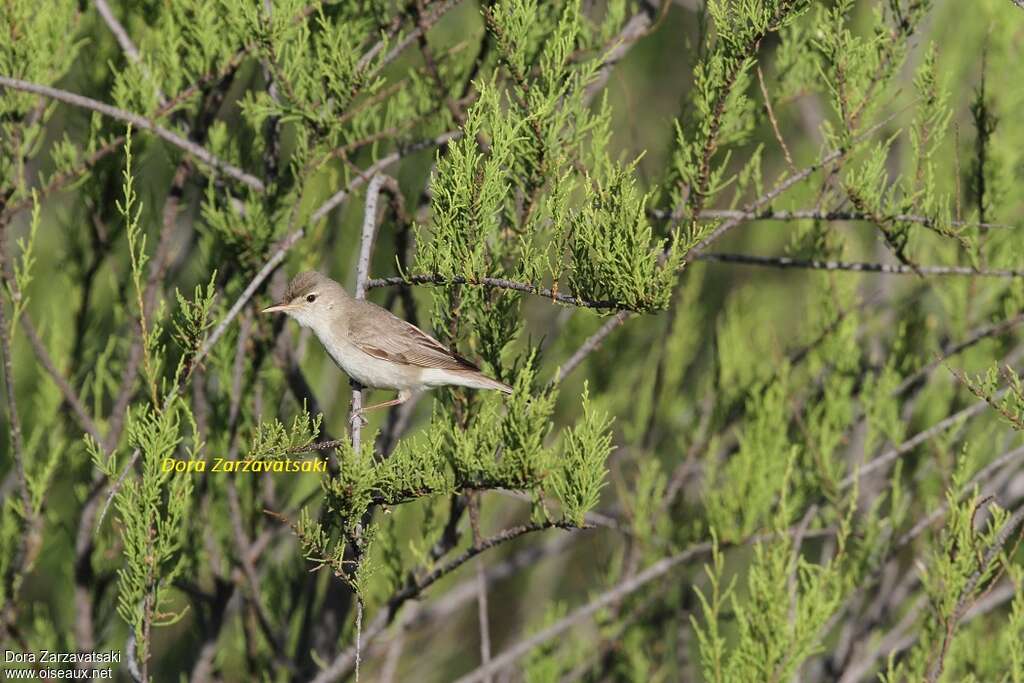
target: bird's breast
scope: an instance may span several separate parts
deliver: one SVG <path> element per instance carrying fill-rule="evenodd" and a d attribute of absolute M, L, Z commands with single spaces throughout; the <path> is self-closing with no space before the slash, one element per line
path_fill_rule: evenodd
<path fill-rule="evenodd" d="M 345 341 L 340 343 L 324 344 L 335 363 L 350 377 L 366 387 L 397 390 L 419 388 L 422 384 L 422 370 L 415 367 L 396 363 L 371 356 L 349 342 Z"/>

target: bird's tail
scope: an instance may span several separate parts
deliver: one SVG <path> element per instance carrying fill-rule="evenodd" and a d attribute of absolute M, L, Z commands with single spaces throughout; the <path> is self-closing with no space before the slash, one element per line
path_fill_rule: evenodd
<path fill-rule="evenodd" d="M 471 388 L 479 389 L 496 390 L 506 394 L 514 393 L 512 387 L 497 380 L 491 378 L 479 372 L 460 372 L 457 384 Z"/>

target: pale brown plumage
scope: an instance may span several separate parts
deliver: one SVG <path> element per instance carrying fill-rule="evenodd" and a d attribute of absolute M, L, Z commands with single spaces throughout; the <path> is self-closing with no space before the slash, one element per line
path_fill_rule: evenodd
<path fill-rule="evenodd" d="M 298 274 L 288 286 L 284 301 L 263 312 L 283 311 L 303 325 L 311 328 L 339 367 L 363 385 L 375 388 L 398 390 L 399 398 L 366 409 L 398 404 L 408 399 L 414 392 L 435 386 L 457 385 L 512 393 L 511 387 L 486 376 L 470 361 L 449 349 L 417 327 L 373 303 L 353 298 L 337 283 L 314 270 Z"/>

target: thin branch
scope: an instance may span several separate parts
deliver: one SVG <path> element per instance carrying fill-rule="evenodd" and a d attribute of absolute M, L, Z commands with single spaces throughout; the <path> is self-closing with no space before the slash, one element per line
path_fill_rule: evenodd
<path fill-rule="evenodd" d="M 425 17 L 418 25 L 398 42 L 371 71 L 369 75 L 370 80 L 375 76 L 385 67 L 392 62 L 409 46 L 441 19 L 448 12 L 461 2 L 461 0 L 448 0 L 440 5 L 429 17 Z M 383 48 L 385 40 L 381 40 L 358 60 L 360 66 L 367 65 L 372 59 Z"/>
<path fill-rule="evenodd" d="M 843 677 L 839 683 L 853 683 L 861 679 L 871 671 L 873 661 L 898 654 L 911 648 L 918 639 L 918 634 L 911 633 L 899 637 L 884 637 L 876 651 L 870 655 L 872 659 L 862 660 L 865 664 L 857 667 L 856 676 Z M 1018 588 L 1012 581 L 1006 581 L 992 590 L 979 600 L 964 616 L 961 621 L 967 623 L 978 617 L 985 615 L 1013 598 Z M 897 636 L 894 627 L 893 635 Z"/>
<path fill-rule="evenodd" d="M 359 256 L 357 267 L 357 278 L 354 295 L 356 299 L 365 299 L 369 281 L 369 273 L 373 247 L 377 230 L 377 208 L 380 191 L 388 177 L 379 173 L 373 176 L 368 186 L 364 213 Z"/>
<path fill-rule="evenodd" d="M 572 530 L 588 527 L 579 527 L 562 522 L 545 522 L 528 524 L 505 530 L 468 549 L 460 555 L 430 572 L 420 579 L 411 578 L 404 588 L 394 594 L 380 611 L 374 620 L 363 632 L 363 642 L 368 643 L 385 629 L 389 625 L 404 603 L 417 597 L 431 585 L 451 573 L 482 552 L 530 533 L 556 528 Z M 350 670 L 354 664 L 356 652 L 354 647 L 350 647 L 337 655 L 328 667 L 319 672 L 309 683 L 327 683 L 338 680 Z"/>
<path fill-rule="evenodd" d="M 861 221 L 875 223 L 880 222 L 884 223 L 899 222 L 920 224 L 930 228 L 940 227 L 940 223 L 931 217 L 915 214 L 876 215 L 852 210 L 830 210 L 807 209 L 788 211 L 779 211 L 768 209 L 759 211 L 745 210 L 724 210 L 706 209 L 701 214 L 701 218 L 739 219 L 745 221 L 791 221 L 806 220 L 829 221 Z M 1013 225 L 996 223 L 981 223 L 957 220 L 951 220 L 946 225 L 953 227 L 1011 228 Z M 656 218 L 668 218 L 667 212 L 660 210 L 652 210 L 650 214 Z"/>
<path fill-rule="evenodd" d="M 148 67 L 141 59 L 141 55 L 125 29 L 113 13 L 106 0 L 93 0 L 94 5 L 128 59 L 132 62 L 139 64 L 148 79 L 153 80 L 153 76 Z M 165 94 L 157 87 L 158 102 L 162 105 L 166 102 Z"/>
<path fill-rule="evenodd" d="M 268 613 L 262 602 L 263 592 L 259 574 L 256 569 L 254 562 L 256 555 L 253 551 L 253 543 L 248 537 L 243 527 L 241 507 L 236 487 L 233 479 L 228 479 L 227 494 L 230 520 L 233 536 L 238 552 L 242 573 L 249 590 L 248 600 L 256 616 L 257 622 L 271 649 L 275 661 L 287 668 L 288 661 L 283 655 L 283 646 L 273 629 Z"/>
<path fill-rule="evenodd" d="M 122 50 L 130 61 L 135 62 L 139 62 L 141 57 L 137 48 L 127 33 L 123 26 L 116 17 L 105 0 L 93 0 L 94 5 L 108 27 L 115 37 Z"/>
<path fill-rule="evenodd" d="M 398 161 L 409 154 L 432 147 L 440 147 L 461 136 L 461 131 L 450 131 L 430 140 L 418 142 L 395 151 L 383 157 L 369 167 L 355 178 L 344 188 L 338 191 L 319 206 L 310 216 L 309 224 L 316 224 L 332 210 L 346 200 L 351 191 L 363 185 L 372 177 L 388 166 Z"/>
<path fill-rule="evenodd" d="M 875 662 L 880 659 L 887 657 L 892 653 L 900 651 L 900 646 L 907 638 L 907 633 L 913 626 L 926 603 L 926 597 L 923 595 L 918 597 L 895 626 L 882 637 L 869 653 L 859 656 L 843 673 L 838 683 L 855 683 L 874 668 Z"/>
<path fill-rule="evenodd" d="M 612 300 L 590 300 L 567 294 L 559 293 L 551 289 L 527 283 L 501 278 L 485 277 L 471 280 L 463 276 L 444 276 L 440 274 L 420 274 L 403 277 L 399 276 L 371 279 L 367 284 L 368 289 L 393 286 L 403 286 L 413 284 L 425 284 L 448 285 L 457 284 L 517 291 L 532 294 L 564 304 L 585 308 L 620 310 L 635 310 L 622 303 Z"/>
<path fill-rule="evenodd" d="M 535 568 L 539 562 L 546 557 L 557 555 L 581 537 L 577 534 L 560 534 L 549 538 L 546 543 L 529 545 L 502 562 L 485 568 L 485 581 L 491 585 L 508 578 L 527 568 Z M 405 621 L 403 630 L 408 630 L 449 618 L 457 611 L 477 598 L 476 576 L 463 581 L 429 604 L 420 607 L 412 617 Z"/>
<path fill-rule="evenodd" d="M 496 673 L 513 664 L 533 649 L 559 636 L 573 626 L 588 619 L 598 611 L 611 604 L 619 601 L 680 565 L 694 558 L 711 552 L 715 546 L 709 542 L 695 544 L 677 554 L 661 559 L 636 575 L 619 583 L 584 606 L 579 608 L 552 625 L 517 643 L 494 659 L 485 667 L 481 667 L 458 679 L 455 683 L 480 683 L 486 676 Z M 780 533 L 767 533 L 753 536 L 735 545 L 746 545 L 779 537 Z M 835 529 L 821 529 L 803 533 L 804 538 L 835 535 Z M 799 530 L 795 527 L 785 531 L 784 535 L 794 536 Z"/>
<path fill-rule="evenodd" d="M 659 11 L 659 7 L 651 0 L 645 0 L 641 5 L 641 9 L 629 19 L 614 39 L 612 48 L 605 54 L 603 63 L 584 90 L 584 101 L 588 102 L 604 88 L 608 81 L 614 68 L 628 53 L 638 40 L 646 36 L 652 31 L 655 20 L 655 14 Z M 667 8 L 666 2 L 661 9 L 663 13 Z"/>
<path fill-rule="evenodd" d="M 357 270 L 357 277 L 354 296 L 358 300 L 365 299 L 373 246 L 377 230 L 377 208 L 380 191 L 386 179 L 383 174 L 376 174 L 372 178 L 367 189 Z M 353 380 L 349 421 L 352 445 L 355 453 L 361 452 L 361 434 L 362 422 L 360 415 L 363 406 L 362 388 Z"/>
<path fill-rule="evenodd" d="M 764 105 L 774 134 L 783 152 L 785 158 L 790 168 L 795 171 L 796 167 L 794 163 L 788 147 L 780 131 L 777 119 L 771 104 L 771 100 L 765 82 L 763 72 L 759 63 L 756 66 L 758 82 L 764 101 Z"/>
<path fill-rule="evenodd" d="M 379 679 L 381 683 L 394 683 L 400 659 L 406 642 L 405 631 L 409 622 L 415 617 L 418 608 L 414 604 L 396 627 L 397 633 L 388 646 L 384 663 L 382 667 Z"/>
<path fill-rule="evenodd" d="M 1024 446 L 1020 446 L 1002 454 L 980 469 L 961 489 L 958 498 L 962 497 L 975 490 L 975 487 L 987 481 L 992 474 L 1003 467 L 1024 455 Z M 949 507 L 949 502 L 947 498 L 940 506 L 917 522 L 910 530 L 899 538 L 894 545 L 896 549 L 903 548 L 932 524 L 945 515 Z"/>
<path fill-rule="evenodd" d="M 125 139 L 125 135 L 118 135 L 101 146 L 92 154 L 75 167 L 64 172 L 52 176 L 46 186 L 38 189 L 37 197 L 41 199 L 58 190 L 68 183 L 82 175 L 90 168 L 104 158 L 120 148 Z M 0 213 L 0 220 L 7 220 L 11 216 L 31 205 L 34 201 L 30 192 L 22 200 L 12 203 Z"/>
<path fill-rule="evenodd" d="M 488 609 L 488 600 L 485 565 L 482 557 L 475 561 L 475 572 L 478 614 L 478 628 L 480 636 L 480 645 L 481 665 L 487 665 L 491 659 L 491 642 Z M 468 503 L 469 516 L 472 534 L 473 545 L 477 546 L 481 541 L 479 518 L 480 518 L 481 497 L 478 491 L 470 495 Z M 485 683 L 493 683 L 493 679 L 488 676 Z"/>
<path fill-rule="evenodd" d="M 821 168 L 844 157 L 852 147 L 884 126 L 896 116 L 892 115 L 881 121 L 870 128 L 847 147 L 834 150 L 816 163 L 778 181 L 774 188 L 749 203 L 739 215 L 734 216 L 719 226 L 690 250 L 688 260 L 696 260 L 702 258 L 702 252 L 732 229 L 746 220 L 747 215 L 755 215 L 791 187 L 801 182 Z M 596 349 L 606 336 L 620 326 L 630 317 L 631 313 L 626 311 L 620 311 L 582 344 L 581 346 L 559 370 L 548 386 L 554 386 L 566 375 L 578 366 L 592 351 Z M 673 215 L 666 213 L 663 218 L 674 219 Z M 713 254 L 706 260 L 713 260 Z"/>
<path fill-rule="evenodd" d="M 549 383 L 548 388 L 557 384 L 585 360 L 588 355 L 598 348 L 603 340 L 613 331 L 622 325 L 633 313 L 626 311 L 621 311 L 604 323 L 598 330 L 585 340 L 582 344 L 565 363 L 560 366 L 555 376 Z"/>
<path fill-rule="evenodd" d="M 526 524 L 504 530 L 479 542 L 448 562 L 436 568 L 421 579 L 415 581 L 394 595 L 389 601 L 388 610 L 394 613 L 402 603 L 421 594 L 425 589 L 457 569 L 467 562 L 485 551 L 530 533 L 552 529 L 560 529 L 570 531 L 581 529 L 590 529 L 590 526 L 578 526 L 566 522 L 554 521 Z"/>
<path fill-rule="evenodd" d="M 947 417 L 903 442 L 893 447 L 859 468 L 840 482 L 840 489 L 844 490 L 848 488 L 856 481 L 876 470 L 887 465 L 901 456 L 909 452 L 919 445 L 952 427 L 983 412 L 988 406 L 987 402 L 982 400 Z"/>
<path fill-rule="evenodd" d="M 972 276 L 994 278 L 1015 278 L 1024 277 L 1024 270 L 998 269 L 985 270 L 964 266 L 917 266 L 863 262 L 826 261 L 812 259 L 799 259 L 787 257 L 766 257 L 744 254 L 722 253 L 699 253 L 691 260 L 698 260 L 783 269 L 808 269 L 815 270 L 876 273 L 888 275 Z"/>
<path fill-rule="evenodd" d="M 1024 313 L 1020 313 L 1012 318 L 985 326 L 977 330 L 961 341 L 943 349 L 940 355 L 932 361 L 904 379 L 893 393 L 896 397 L 901 395 L 926 377 L 944 362 L 950 358 L 977 344 L 986 339 L 1003 334 L 1024 321 Z"/>
<path fill-rule="evenodd" d="M 117 108 L 84 96 L 50 87 L 0 75 L 0 86 L 12 89 L 44 96 L 79 107 L 84 108 L 133 125 L 140 129 L 149 131 L 164 140 L 192 155 L 209 166 L 232 178 L 243 183 L 259 192 L 265 191 L 265 185 L 260 179 L 217 157 L 204 148 L 157 124 L 152 120 L 143 116 Z"/>
<path fill-rule="evenodd" d="M 899 113 L 897 112 L 871 127 L 847 146 L 838 148 L 829 153 L 813 164 L 796 173 L 790 175 L 779 180 L 773 189 L 765 193 L 748 204 L 744 209 L 744 214 L 758 212 L 784 193 L 788 189 L 801 182 L 823 167 L 844 157 L 858 143 L 869 138 L 872 134 L 886 125 Z M 694 257 L 703 252 L 712 244 L 717 241 L 729 231 L 744 222 L 745 217 L 733 217 L 717 227 L 689 252 Z M 703 215 L 702 211 L 697 215 Z"/>
<path fill-rule="evenodd" d="M 82 430 L 90 434 L 98 445 L 103 443 L 103 438 L 97 426 L 87 412 L 79 397 L 64 376 L 56 367 L 45 346 L 28 316 L 27 311 L 21 314 L 21 326 L 38 360 L 60 391 Z"/>
<path fill-rule="evenodd" d="M 677 566 L 712 550 L 712 543 L 699 543 L 681 552 L 658 561 L 633 577 L 622 582 L 582 607 L 574 611 L 562 619 L 515 644 L 485 666 L 481 666 L 469 674 L 458 679 L 455 683 L 481 683 L 488 676 L 492 675 L 513 664 L 536 647 L 557 637 L 578 623 L 588 620 L 593 614 L 609 605 L 622 599 L 651 582 L 661 577 Z"/>
<path fill-rule="evenodd" d="M 1021 505 L 1010 517 L 997 534 L 978 567 L 969 578 L 962 591 L 949 620 L 938 655 L 930 667 L 926 679 L 930 683 L 935 683 L 943 672 L 945 658 L 955 630 L 960 620 L 974 599 L 975 590 L 996 557 L 1002 550 L 1006 542 L 1024 522 L 1024 505 Z"/>

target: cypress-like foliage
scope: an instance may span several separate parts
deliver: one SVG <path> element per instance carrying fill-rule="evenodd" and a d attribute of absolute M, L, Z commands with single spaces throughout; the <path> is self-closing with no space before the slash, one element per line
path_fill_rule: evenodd
<path fill-rule="evenodd" d="M 152 2 L 7 0 L 0 9 L 0 628 L 6 667 L 139 681 L 840 681 L 1024 681 L 1024 353 L 1024 198 L 1024 90 L 1018 87 L 1024 18 L 1020 1 L 980 0 L 969 7 L 932 0 L 664 0 L 239 0 Z M 351 385 L 309 331 L 259 311 L 280 299 L 291 274 L 316 268 L 417 325 L 513 389 L 510 395 L 449 386 L 359 420 L 372 388 Z"/>

